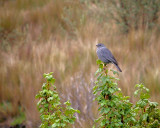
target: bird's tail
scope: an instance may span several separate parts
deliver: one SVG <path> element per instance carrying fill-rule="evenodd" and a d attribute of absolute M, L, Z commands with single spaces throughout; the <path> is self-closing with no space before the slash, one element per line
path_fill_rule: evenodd
<path fill-rule="evenodd" d="M 116 64 L 114 64 L 119 71 L 122 72 L 122 71 L 118 65 Z"/>

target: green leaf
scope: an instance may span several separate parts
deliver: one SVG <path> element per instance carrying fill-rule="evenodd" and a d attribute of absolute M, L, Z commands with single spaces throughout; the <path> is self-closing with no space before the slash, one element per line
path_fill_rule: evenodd
<path fill-rule="evenodd" d="M 151 106 L 155 106 L 154 107 L 158 106 L 158 103 L 156 102 L 149 102 L 150 107 Z"/>
<path fill-rule="evenodd" d="M 102 127 L 105 126 L 107 120 L 105 119 L 104 118 L 100 124 Z"/>
<path fill-rule="evenodd" d="M 44 108 L 40 108 L 39 112 L 42 113 L 44 112 Z"/>
<path fill-rule="evenodd" d="M 62 128 L 66 126 L 66 124 L 65 123 L 61 123 L 60 125 Z"/>
<path fill-rule="evenodd" d="M 142 118 L 144 119 L 142 120 L 147 120 L 148 114 L 149 113 L 144 113 L 146 114 L 143 114 Z"/>
<path fill-rule="evenodd" d="M 149 90 L 150 89 L 146 88 L 146 91 L 149 92 Z"/>
<path fill-rule="evenodd" d="M 100 64 L 99 67 L 101 69 L 103 69 L 103 64 Z"/>
<path fill-rule="evenodd" d="M 98 65 L 102 63 L 102 61 L 98 59 L 96 62 L 97 64 Z"/>
<path fill-rule="evenodd" d="M 119 123 L 115 123 L 115 126 L 118 127 L 121 125 Z"/>
<path fill-rule="evenodd" d="M 54 84 L 55 83 L 55 79 L 53 78 L 50 80 L 51 84 Z"/>
<path fill-rule="evenodd" d="M 96 75 L 101 72 L 102 72 L 102 69 L 101 68 L 97 68 L 99 69 L 95 72 L 95 76 Z"/>
<path fill-rule="evenodd" d="M 115 74 L 119 75 L 120 74 L 116 71 L 112 69 L 109 71 L 112 71 L 115 76 Z"/>
<path fill-rule="evenodd" d="M 42 95 L 38 94 L 34 97 L 37 99 L 41 97 L 41 96 Z"/>
<path fill-rule="evenodd" d="M 98 85 L 95 85 L 93 88 L 93 90 L 96 90 L 98 87 Z"/>
<path fill-rule="evenodd" d="M 80 113 L 80 110 L 76 110 L 77 113 Z"/>
<path fill-rule="evenodd" d="M 105 108 L 104 113 L 107 114 L 108 114 L 108 113 L 110 110 L 110 108 Z"/>
<path fill-rule="evenodd" d="M 95 125 L 95 123 L 92 127 L 92 128 L 96 128 Z"/>
<path fill-rule="evenodd" d="M 71 104 L 69 100 L 63 103 L 66 104 L 64 105 L 70 106 Z"/>
<path fill-rule="evenodd" d="M 43 74 L 44 78 L 49 74 L 45 73 Z"/>
<path fill-rule="evenodd" d="M 49 75 L 52 75 L 53 73 L 54 72 L 50 72 Z"/>
<path fill-rule="evenodd" d="M 146 107 L 147 103 L 145 101 L 141 101 L 140 103 L 140 107 L 143 108 L 144 108 L 145 105 Z"/>
<path fill-rule="evenodd" d="M 109 88 L 108 90 L 110 93 L 114 93 L 114 89 L 113 88 Z"/>
<path fill-rule="evenodd" d="M 52 126 L 52 128 L 54 128 L 58 127 L 58 123 L 54 123 Z"/>
<path fill-rule="evenodd" d="M 109 78 L 106 76 L 102 76 L 101 79 L 103 83 L 103 85 L 107 83 L 105 82 L 109 82 Z"/>
<path fill-rule="evenodd" d="M 53 77 L 52 75 L 47 75 L 49 76 L 46 76 L 47 81 L 51 81 Z"/>
<path fill-rule="evenodd" d="M 137 84 L 134 86 L 139 88 L 140 86 L 141 85 Z"/>
<path fill-rule="evenodd" d="M 106 101 L 107 102 L 104 98 L 102 101 L 101 99 L 100 105 L 102 106 L 106 105 Z"/>
<path fill-rule="evenodd" d="M 48 102 L 53 101 L 53 97 L 49 97 L 47 100 Z"/>
<path fill-rule="evenodd" d="M 47 104 L 44 104 L 44 107 L 47 108 L 49 107 L 49 104 L 45 103 Z"/>
<path fill-rule="evenodd" d="M 139 90 L 136 90 L 134 93 L 135 96 L 137 96 L 139 92 Z"/>
<path fill-rule="evenodd" d="M 98 122 L 104 117 L 100 116 L 99 118 L 94 121 L 97 122 Z"/>

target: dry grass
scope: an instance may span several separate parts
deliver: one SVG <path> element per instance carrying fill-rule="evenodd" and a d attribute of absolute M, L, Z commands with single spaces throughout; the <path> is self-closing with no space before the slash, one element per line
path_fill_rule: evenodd
<path fill-rule="evenodd" d="M 8 26 L 5 30 L 17 30 L 19 33 L 24 32 L 23 36 L 15 39 L 16 45 L 7 45 L 8 50 L 6 52 L 4 47 L 1 47 L 0 56 L 0 103 L 6 106 L 6 108 L 0 107 L 0 121 L 7 121 L 11 122 L 13 118 L 20 114 L 19 109 L 20 106 L 25 113 L 26 117 L 26 123 L 28 127 L 38 126 L 39 122 L 39 115 L 36 108 L 35 94 L 39 91 L 44 80 L 42 77 L 43 73 L 54 72 L 54 76 L 56 79 L 56 85 L 60 96 L 63 102 L 70 98 L 74 108 L 80 109 L 81 113 L 82 114 L 76 115 L 78 119 L 75 126 L 80 127 L 87 128 L 92 126 L 94 118 L 97 116 L 97 104 L 92 102 L 94 98 L 92 94 L 92 88 L 94 79 L 94 75 L 93 75 L 97 68 L 96 61 L 97 57 L 95 44 L 100 41 L 105 43 L 107 47 L 111 50 L 117 59 L 123 71 L 120 75 L 120 81 L 118 82 L 124 93 L 131 96 L 131 99 L 134 103 L 133 95 L 134 85 L 137 83 L 144 83 L 151 91 L 151 97 L 153 101 L 159 102 L 160 96 L 159 91 L 160 93 L 160 62 L 159 58 L 160 50 L 160 39 L 157 35 L 157 30 L 148 30 L 144 31 L 140 30 L 136 31 L 133 30 L 126 35 L 120 34 L 114 23 L 99 22 L 95 17 L 89 17 L 91 14 L 96 15 L 97 11 L 102 13 L 102 9 L 93 4 L 88 5 L 80 2 L 74 2 L 69 7 L 67 2 L 55 0 L 55 4 L 50 4 L 53 2 L 45 0 L 42 4 L 29 3 L 22 8 L 23 2 L 18 4 L 12 1 L 4 4 L 3 8 L 11 7 L 1 13 L 0 14 L 1 17 L 4 13 L 4 18 L 0 22 L 1 28 L 3 21 Z M 0 38 L 0 42 L 11 43 L 4 38 Z M 109 67 L 115 68 L 112 64 Z M 18 14 L 18 20 L 15 18 Z M 13 14 L 13 20 L 11 17 Z M 5 34 L 6 37 L 9 34 Z"/>

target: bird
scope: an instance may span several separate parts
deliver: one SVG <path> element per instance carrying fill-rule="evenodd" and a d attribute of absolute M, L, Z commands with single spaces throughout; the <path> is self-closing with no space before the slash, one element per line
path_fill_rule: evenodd
<path fill-rule="evenodd" d="M 118 65 L 118 63 L 114 56 L 112 54 L 110 50 L 106 48 L 104 44 L 100 43 L 99 43 L 95 46 L 97 46 L 97 51 L 96 52 L 99 59 L 105 64 L 113 63 L 119 71 L 119 72 L 123 72 L 122 71 Z"/>

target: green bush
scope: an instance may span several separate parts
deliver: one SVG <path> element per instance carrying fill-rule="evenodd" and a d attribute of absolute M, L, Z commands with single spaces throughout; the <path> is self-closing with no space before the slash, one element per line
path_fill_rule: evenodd
<path fill-rule="evenodd" d="M 55 80 L 52 75 L 52 71 L 51 73 L 45 74 L 44 73 L 44 77 L 47 81 L 47 83 L 44 83 L 42 86 L 42 91 L 39 92 L 36 96 L 39 100 L 39 102 L 37 104 L 38 109 L 41 115 L 40 116 L 42 123 L 40 126 L 42 128 L 61 128 L 70 126 L 70 124 L 73 124 L 76 118 L 74 115 L 76 112 L 80 113 L 80 111 L 78 110 L 76 110 L 71 107 L 71 103 L 68 101 L 63 104 L 67 107 L 62 107 L 58 93 L 56 92 L 56 88 L 54 84 Z M 50 89 L 52 85 L 53 89 L 53 90 Z"/>
<path fill-rule="evenodd" d="M 119 24 L 122 27 L 123 31 L 127 32 L 131 30 L 132 29 L 138 29 L 139 27 L 144 29 L 147 28 L 151 28 L 156 25 L 156 24 L 158 20 L 158 14 L 160 10 L 160 1 L 158 0 L 108 0 L 107 3 L 110 11 L 109 11 L 111 15 L 110 15 L 112 19 L 114 19 L 118 25 Z"/>
<path fill-rule="evenodd" d="M 95 82 L 95 86 L 93 88 L 94 92 L 93 92 L 96 97 L 95 100 L 98 101 L 100 116 L 96 121 L 95 119 L 95 123 L 94 127 L 100 127 L 105 128 L 103 127 L 113 128 L 117 127 L 130 128 L 130 127 L 135 128 L 145 127 L 152 128 L 156 128 L 160 127 L 160 111 L 157 106 L 158 106 L 158 103 L 149 101 L 150 96 L 149 93 L 149 89 L 148 89 L 141 84 L 137 84 L 136 87 L 139 89 L 134 92 L 136 97 L 140 98 L 139 101 L 138 100 L 134 106 L 129 100 L 129 96 L 124 96 L 122 93 L 120 88 L 118 88 L 116 81 L 119 80 L 108 73 L 110 73 L 104 66 L 100 60 L 97 61 L 99 68 L 96 72 L 97 78 Z M 119 74 L 115 71 L 111 70 L 111 73 L 115 74 Z"/>

